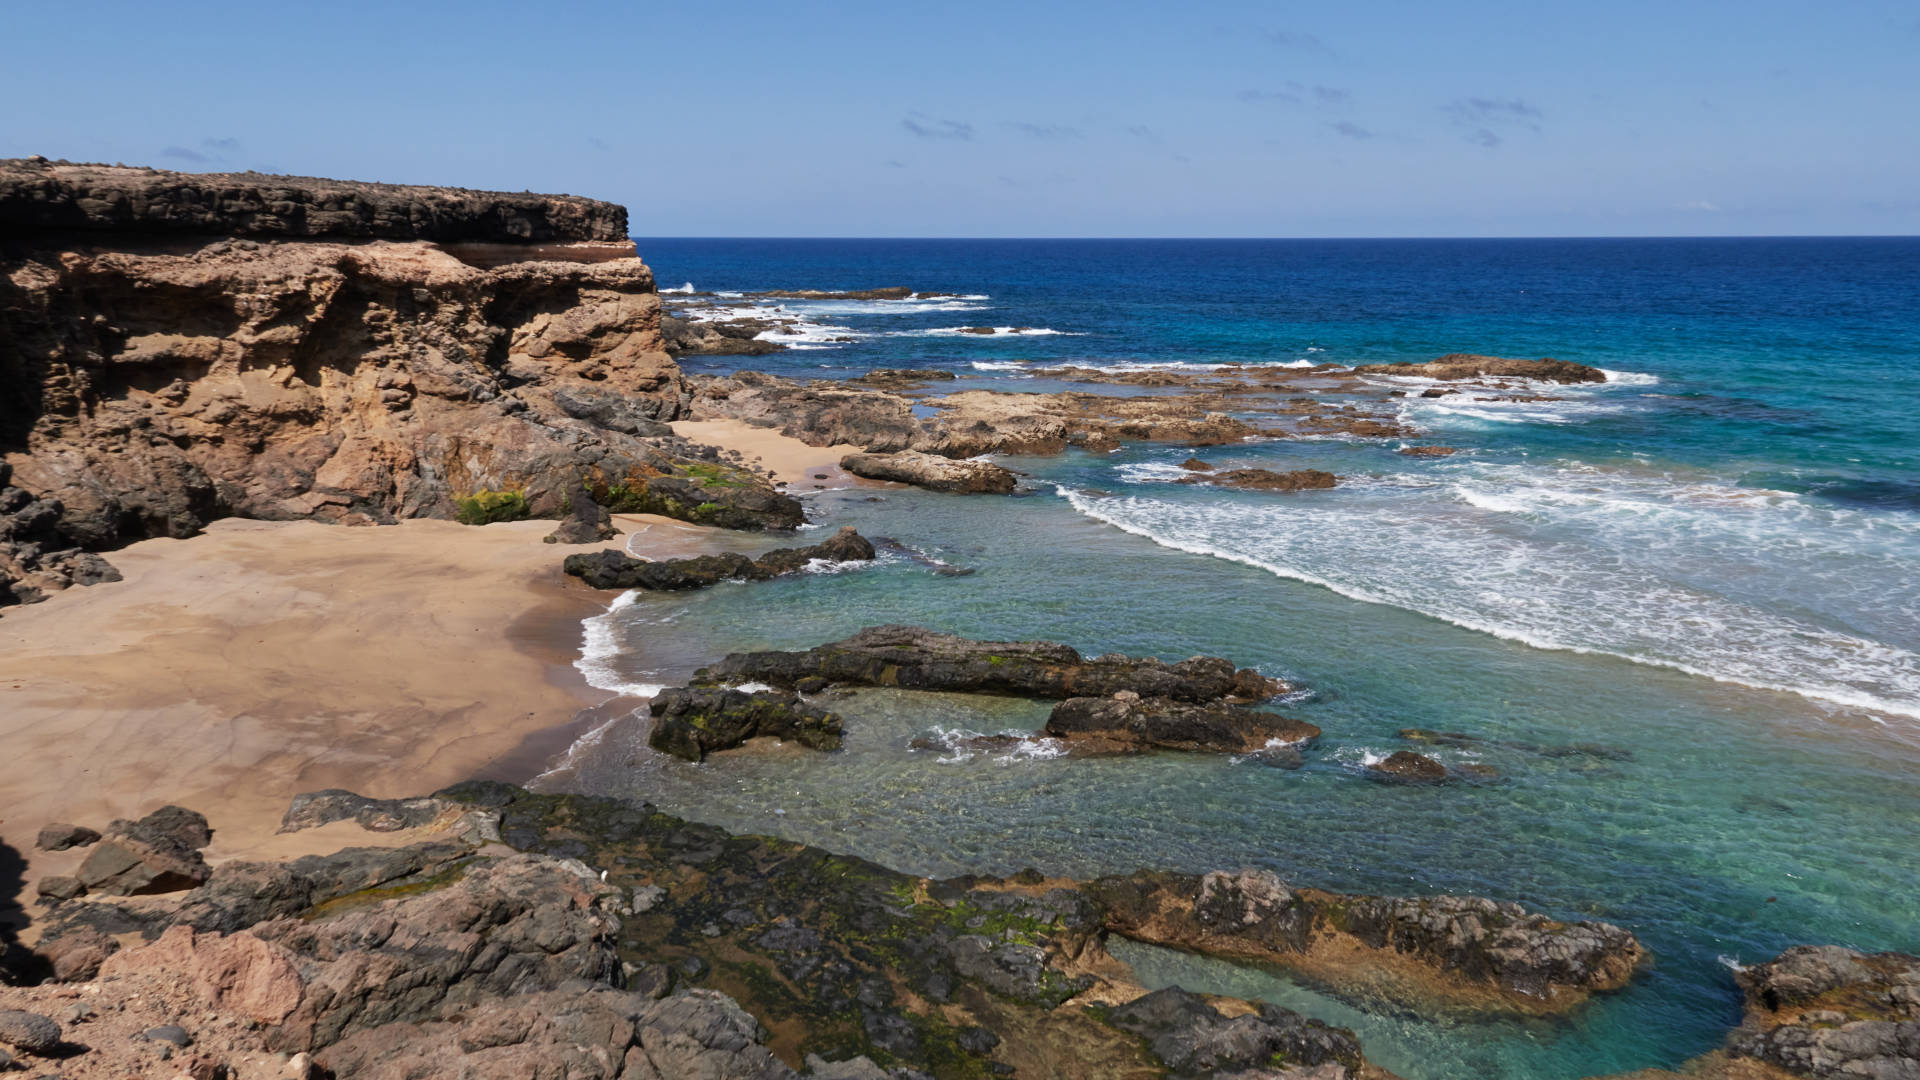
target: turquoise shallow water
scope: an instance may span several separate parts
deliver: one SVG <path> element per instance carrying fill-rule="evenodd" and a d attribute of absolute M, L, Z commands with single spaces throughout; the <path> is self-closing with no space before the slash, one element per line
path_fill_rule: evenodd
<path fill-rule="evenodd" d="M 1914 286 L 1884 276 L 1920 248 L 1893 242 L 1786 264 L 1749 249 L 1678 267 L 1565 252 L 1452 252 L 1423 276 L 1361 244 L 1341 271 L 1281 272 L 1293 251 L 1232 268 L 1194 256 L 1179 305 L 1122 270 L 1081 269 L 1074 290 L 1043 273 L 1053 255 L 920 254 L 846 247 L 796 254 L 751 281 L 715 276 L 752 255 L 718 243 L 691 280 L 719 288 L 900 283 L 990 296 L 958 319 L 1075 330 L 1011 343 L 884 335 L 957 313 L 888 311 L 835 316 L 873 337 L 774 359 L 824 372 L 942 362 L 1017 384 L 1040 361 L 1201 363 L 1271 345 L 1266 361 L 1420 359 L 1457 347 L 1585 360 L 1631 376 L 1548 403 L 1410 403 L 1408 419 L 1462 454 L 1425 461 L 1349 440 L 1282 441 L 1206 451 L 1214 462 L 1331 468 L 1341 488 L 1283 498 L 1168 484 L 1184 448 L 1007 461 L 1032 476 L 1034 495 L 977 500 L 904 490 L 813 495 L 811 515 L 976 571 L 950 578 L 898 553 L 869 568 L 630 600 L 593 625 L 594 677 L 606 685 L 673 682 L 728 650 L 809 646 L 878 622 L 913 622 L 976 636 L 1059 639 L 1091 653 L 1222 654 L 1307 688 L 1282 708 L 1327 732 L 1299 772 L 1183 754 L 1091 761 L 909 749 L 916 735 L 1037 728 L 1046 709 L 1033 703 L 867 691 L 846 702 L 847 750 L 725 754 L 696 767 L 651 753 L 638 717 L 601 731 L 546 783 L 640 796 L 701 821 L 790 836 L 930 875 L 1035 867 L 1079 876 L 1149 865 L 1191 870 L 1264 866 L 1299 884 L 1384 893 L 1470 892 L 1630 926 L 1658 956 L 1645 978 L 1565 1022 L 1504 1024 L 1410 1017 L 1219 964 L 1142 948 L 1128 955 L 1150 979 L 1271 999 L 1358 1029 L 1372 1056 L 1406 1077 L 1576 1077 L 1677 1062 L 1715 1046 L 1739 1012 L 1729 968 L 1803 941 L 1920 950 L 1920 668 L 1920 530 L 1913 499 Z M 1495 766 L 1497 783 L 1384 788 L 1363 778 L 1365 761 L 1400 747 L 1403 726 L 1463 732 L 1476 741 L 1434 755 Z M 1553 304 L 1490 296 L 1505 274 L 1554 284 Z M 780 542 L 740 537 L 743 551 Z"/>

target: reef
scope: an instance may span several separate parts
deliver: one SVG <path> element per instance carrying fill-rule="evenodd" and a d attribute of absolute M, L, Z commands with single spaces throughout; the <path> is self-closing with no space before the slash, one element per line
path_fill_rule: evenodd
<path fill-rule="evenodd" d="M 1221 658 L 1198 656 L 1172 664 L 1114 654 L 1085 658 L 1070 646 L 1046 642 L 991 642 L 974 640 L 915 627 L 891 625 L 867 628 L 852 637 L 801 652 L 774 651 L 731 654 L 693 676 L 697 684 L 765 683 L 778 688 L 809 691 L 833 684 L 995 694 L 1046 699 L 1109 697 L 1121 693 L 1192 703 L 1265 701 L 1289 690 L 1287 684 Z"/>

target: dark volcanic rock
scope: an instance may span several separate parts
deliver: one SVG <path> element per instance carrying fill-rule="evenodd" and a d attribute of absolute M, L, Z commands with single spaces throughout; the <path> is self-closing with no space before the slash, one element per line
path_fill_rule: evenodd
<path fill-rule="evenodd" d="M 0 1041 L 28 1054 L 43 1055 L 55 1050 L 61 1043 L 62 1032 L 59 1024 L 48 1017 L 26 1011 L 9 1009 L 0 1011 Z"/>
<path fill-rule="evenodd" d="M 476 864 L 454 883 L 403 902 L 357 908 L 324 920 L 281 919 L 254 927 L 251 933 L 291 953 L 307 987 L 296 1009 L 268 1037 L 274 1048 L 289 1052 L 326 1047 L 355 1032 L 394 1022 L 415 1022 L 437 1016 L 443 1004 L 456 1006 L 476 998 L 557 989 L 578 979 L 612 985 L 620 969 L 612 938 L 620 924 L 609 903 L 617 893 L 583 866 L 523 855 Z"/>
<path fill-rule="evenodd" d="M 100 839 L 101 833 L 85 826 L 63 823 L 54 823 L 44 826 L 38 833 L 35 842 L 36 849 L 46 851 L 60 851 L 89 845 Z"/>
<path fill-rule="evenodd" d="M 578 197 L 370 183 L 260 174 L 197 174 L 115 166 L 15 159 L 0 161 L 0 224 L 10 229 L 111 230 L 242 236 L 339 237 L 460 242 L 534 243 L 576 241 L 629 243 L 625 207 Z"/>
<path fill-rule="evenodd" d="M 848 455 L 841 460 L 840 466 L 849 473 L 866 478 L 896 481 L 934 490 L 958 493 L 1008 493 L 1014 490 L 1017 482 L 1013 473 L 998 465 L 987 462 L 955 459 L 910 450 L 884 454 L 865 453 Z"/>
<path fill-rule="evenodd" d="M 1599 369 L 1576 363 L 1545 358 L 1534 360 L 1454 353 L 1423 364 L 1402 363 L 1360 366 L 1352 369 L 1354 374 L 1413 376 L 1445 380 L 1456 380 L 1487 376 L 1518 377 L 1562 383 L 1597 383 L 1606 381 L 1606 374 Z"/>
<path fill-rule="evenodd" d="M 105 895 L 139 895 L 189 889 L 208 879 L 209 870 L 198 849 L 209 844 L 212 836 L 203 815 L 175 806 L 167 806 L 137 821 L 116 820 L 74 875 L 88 892 Z"/>
<path fill-rule="evenodd" d="M 686 590 L 710 586 L 724 580 L 763 580 L 801 570 L 815 560 L 832 562 L 869 561 L 875 557 L 873 546 L 849 525 L 821 544 L 798 548 L 777 549 L 755 558 L 732 552 L 681 559 L 656 561 L 639 560 L 613 549 L 568 556 L 563 565 L 564 571 L 594 587 L 604 589 Z"/>
<path fill-rule="evenodd" d="M 401 1078 L 445 1075 L 449 1062 L 457 1062 L 465 1077 L 565 1077 L 571 1080 L 697 1080 L 796 1080 L 799 1076 L 764 1045 L 769 1033 L 730 998 L 716 991 L 695 989 L 660 1001 L 640 992 L 597 986 L 572 990 L 539 992 L 486 1000 L 445 1020 L 392 1024 L 354 1032 L 316 1057 L 339 1077 Z"/>
<path fill-rule="evenodd" d="M 1397 751 L 1382 760 L 1367 766 L 1369 775 L 1386 780 L 1411 783 L 1436 782 L 1447 779 L 1448 772 L 1445 766 L 1431 758 L 1409 751 Z"/>
<path fill-rule="evenodd" d="M 367 798 L 342 789 L 328 789 L 294 796 L 278 831 L 284 833 L 319 827 L 336 821 L 353 820 L 363 828 L 375 832 L 388 832 L 426 826 L 458 810 L 453 804 L 431 798 L 395 799 L 380 800 Z"/>
<path fill-rule="evenodd" d="M 121 580 L 120 573 L 98 555 L 80 549 L 77 541 L 61 527 L 65 509 L 57 499 L 36 497 L 26 490 L 8 485 L 12 468 L 0 459 L 0 606 L 39 602 L 52 593 L 74 585 L 88 585 Z"/>
<path fill-rule="evenodd" d="M 618 535 L 618 531 L 612 524 L 609 512 L 593 499 L 590 493 L 581 484 L 569 492 L 569 511 L 567 516 L 555 530 L 544 538 L 545 542 L 575 545 L 604 541 Z"/>
<path fill-rule="evenodd" d="M 861 376 L 846 380 L 847 384 L 873 387 L 883 389 L 900 389 L 915 388 L 930 382 L 949 382 L 957 380 L 957 376 L 954 372 L 941 369 L 875 369 Z"/>
<path fill-rule="evenodd" d="M 1334 982 L 1360 986 L 1369 982 L 1370 956 L 1380 958 L 1379 971 L 1392 972 L 1402 959 L 1416 961 L 1426 973 L 1394 993 L 1416 1004 L 1440 1002 L 1464 992 L 1476 1007 L 1506 1007 L 1529 1011 L 1565 1011 L 1593 992 L 1624 987 L 1644 956 L 1631 932 L 1600 922 L 1561 923 L 1512 905 L 1474 897 L 1447 896 L 1414 899 L 1344 896 L 1311 889 L 1291 889 L 1268 871 L 1191 875 L 1151 873 L 1100 879 L 1085 888 L 1107 913 L 1108 929 L 1135 939 L 1209 954 L 1282 965 Z"/>
<path fill-rule="evenodd" d="M 1212 472 L 1216 467 L 1198 458 L 1189 458 L 1180 464 L 1181 468 L 1189 471 L 1200 472 Z"/>
<path fill-rule="evenodd" d="M 1200 656 L 1173 664 L 1112 654 L 1088 659 L 1066 645 L 1042 642 L 982 642 L 914 627 L 892 625 L 867 628 L 850 638 L 802 652 L 767 652 L 734 654 L 695 675 L 696 683 L 757 681 L 788 688 L 805 678 L 821 678 L 833 683 L 913 689 L 987 693 L 1040 698 L 1109 697 L 1122 691 L 1186 702 L 1207 702 L 1230 698 L 1264 700 L 1286 691 L 1287 685 L 1246 668 L 1237 671 L 1227 659 Z"/>
<path fill-rule="evenodd" d="M 1081 697 L 1064 700 L 1053 709 L 1045 728 L 1048 735 L 1070 739 L 1088 735 L 1164 749 L 1244 753 L 1266 750 L 1273 744 L 1295 744 L 1313 740 L 1322 732 L 1314 725 L 1219 702 L 1189 703 L 1162 697 L 1145 698 L 1129 690 L 1104 698 Z"/>
<path fill-rule="evenodd" d="M 667 352 L 676 358 L 693 355 L 766 355 L 786 351 L 788 346 L 783 343 L 760 339 L 758 335 L 777 326 L 766 320 L 754 319 L 719 321 L 705 321 L 663 316 L 661 320 L 662 339 Z"/>
<path fill-rule="evenodd" d="M 1337 478 L 1334 474 L 1319 470 L 1299 470 L 1280 472 L 1254 468 L 1220 471 L 1207 471 L 1202 475 L 1183 477 L 1176 482 L 1184 484 L 1204 483 L 1243 490 L 1291 492 L 1316 489 L 1329 489 L 1336 486 Z"/>
<path fill-rule="evenodd" d="M 1747 1017 L 1728 1050 L 1734 1058 L 1754 1058 L 1799 1076 L 1822 1078 L 1920 1078 L 1920 957 L 1896 953 L 1866 954 L 1838 947 L 1797 946 L 1769 962 L 1740 971 L 1735 978 L 1746 993 Z"/>
<path fill-rule="evenodd" d="M 1203 998 L 1177 987 L 1168 987 L 1111 1010 L 1105 1018 L 1110 1025 L 1144 1038 L 1175 1077 L 1212 1077 L 1238 1074 L 1285 1080 L 1346 1080 L 1359 1075 L 1364 1063 L 1360 1045 L 1353 1033 L 1263 1002 L 1255 1012 L 1226 1017 Z M 1333 1065 L 1329 1071 L 1315 1067 Z"/>
<path fill-rule="evenodd" d="M 795 694 L 770 691 L 754 692 L 715 688 L 681 688 L 664 690 L 648 706 L 656 722 L 648 743 L 655 749 L 698 763 L 707 753 L 734 748 L 755 737 L 771 737 L 795 741 L 819 751 L 840 749 L 843 721 L 836 713 L 804 702 Z"/>

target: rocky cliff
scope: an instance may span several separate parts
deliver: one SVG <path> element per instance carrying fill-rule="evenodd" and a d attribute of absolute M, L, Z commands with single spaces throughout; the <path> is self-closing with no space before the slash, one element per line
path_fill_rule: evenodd
<path fill-rule="evenodd" d="M 193 175 L 27 159 L 0 162 L 0 448 L 19 493 L 0 492 L 0 505 L 39 503 L 35 549 L 0 558 L 0 601 L 31 598 L 69 582 L 67 550 L 99 551 L 148 536 L 187 536 L 221 515 L 376 524 L 414 516 L 451 517 L 474 495 L 514 492 L 513 512 L 559 517 L 582 481 L 601 504 L 745 527 L 792 527 L 800 508 L 755 476 L 676 447 L 663 423 L 683 415 L 689 395 L 660 338 L 660 306 L 651 272 L 633 251 L 623 207 L 569 196 L 521 195 L 253 175 Z"/>

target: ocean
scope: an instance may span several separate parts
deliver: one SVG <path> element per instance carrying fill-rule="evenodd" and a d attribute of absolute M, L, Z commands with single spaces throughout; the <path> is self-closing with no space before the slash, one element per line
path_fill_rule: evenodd
<path fill-rule="evenodd" d="M 1223 655 L 1303 687 L 1279 708 L 1326 731 L 1297 772 L 1195 754 L 1066 761 L 1037 740 L 999 755 L 908 747 L 915 737 L 1039 727 L 1038 703 L 870 691 L 846 702 L 846 751 L 721 754 L 696 767 L 647 750 L 643 718 L 618 721 L 579 744 L 543 786 L 636 796 L 695 820 L 802 840 L 924 874 L 1267 868 L 1298 884 L 1377 894 L 1473 893 L 1630 927 L 1657 958 L 1637 984 L 1556 1022 L 1422 1017 L 1229 965 L 1135 945 L 1117 948 L 1150 983 L 1264 998 L 1357 1030 L 1371 1059 L 1411 1080 L 1478 1077 L 1573 1078 L 1676 1063 L 1715 1047 L 1740 1013 L 1731 970 L 1802 942 L 1920 951 L 1920 437 L 1920 239 L 1326 241 L 907 241 L 639 239 L 664 290 L 855 289 L 899 285 L 954 295 L 919 301 L 781 301 L 799 323 L 791 351 L 761 358 L 687 358 L 687 370 L 839 378 L 881 367 L 946 367 L 983 389 L 1064 389 L 1033 371 L 1063 362 L 1097 367 L 1419 362 L 1453 351 L 1564 359 L 1606 369 L 1607 384 L 1547 389 L 1547 402 L 1394 398 L 1422 441 L 1459 448 L 1441 459 L 1397 455 L 1398 442 L 1329 435 L 1206 449 L 1214 464 L 1335 471 L 1339 488 L 1284 497 L 1171 484 L 1190 448 L 1152 445 L 1001 461 L 1029 476 L 1032 493 L 1005 499 L 864 488 L 809 494 L 811 520 L 895 539 L 902 550 L 868 567 L 679 595 L 629 595 L 588 625 L 582 668 L 605 689 L 673 684 L 729 650 L 810 646 L 879 622 L 909 622 L 977 637 L 1058 639 L 1091 654 Z M 1497 781 L 1411 789 L 1370 783 L 1365 765 L 1403 747 L 1497 769 Z M 1465 735 L 1439 745 L 1408 743 L 1406 727 Z M 730 542 L 751 552 L 783 541 L 743 536 Z M 1023 330 L 987 337 L 957 332 L 982 325 Z"/>

